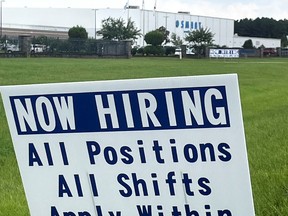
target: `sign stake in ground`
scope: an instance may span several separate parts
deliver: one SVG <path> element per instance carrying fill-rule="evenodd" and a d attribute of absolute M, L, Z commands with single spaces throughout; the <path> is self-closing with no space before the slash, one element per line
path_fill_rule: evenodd
<path fill-rule="evenodd" d="M 225 75 L 182 77 L 94 82 L 16 86 L 1 87 L 1 92 L 29 207 L 32 216 L 58 216 L 62 215 L 101 216 L 111 215 L 124 216 L 240 216 L 254 216 L 254 211 L 239 93 L 237 75 Z"/>

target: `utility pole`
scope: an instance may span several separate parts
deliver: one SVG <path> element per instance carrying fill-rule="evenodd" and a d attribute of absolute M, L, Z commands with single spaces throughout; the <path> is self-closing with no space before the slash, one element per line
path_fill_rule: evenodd
<path fill-rule="evenodd" d="M 3 31 L 3 9 L 2 5 L 3 7 L 3 2 L 5 2 L 5 0 L 0 0 L 0 4 L 1 10 L 0 8 L 1 11 L 0 20 L 1 18 L 0 23 L 0 36 L 2 39 Z"/>
<path fill-rule="evenodd" d="M 156 13 L 156 8 L 157 0 L 155 0 L 154 9 L 155 23 L 155 30 L 157 25 L 156 24 L 157 20 Z"/>
<path fill-rule="evenodd" d="M 166 13 L 166 16 L 164 16 L 165 20 L 165 27 L 167 31 L 167 20 L 169 17 Z"/>
<path fill-rule="evenodd" d="M 127 24 L 130 17 L 129 13 L 130 5 L 129 0 L 127 0 L 126 5 L 125 3 L 124 9 L 128 10 L 127 11 Z"/>
<path fill-rule="evenodd" d="M 96 41 L 97 31 L 97 10 L 99 9 L 93 9 L 94 11 L 94 30 L 95 28 L 94 37 Z"/>
<path fill-rule="evenodd" d="M 145 5 L 144 0 L 142 2 L 142 20 L 143 18 L 142 22 L 143 20 L 142 32 L 143 30 L 142 35 L 143 35 L 142 38 L 143 36 L 142 46 L 144 46 L 144 41 L 145 27 Z"/>

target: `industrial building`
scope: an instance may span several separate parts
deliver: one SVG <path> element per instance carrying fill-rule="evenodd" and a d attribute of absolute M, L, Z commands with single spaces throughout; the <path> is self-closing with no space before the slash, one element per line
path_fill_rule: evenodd
<path fill-rule="evenodd" d="M 193 15 L 188 12 L 179 12 L 175 13 L 141 9 L 137 6 L 131 6 L 121 9 L 91 9 L 69 8 L 2 8 L 1 34 L 9 36 L 23 34 L 29 34 L 33 36 L 37 36 L 44 35 L 62 38 L 68 38 L 68 29 L 76 25 L 84 27 L 87 31 L 89 37 L 98 39 L 102 37 L 95 34 L 101 27 L 101 21 L 109 17 L 118 18 L 122 18 L 126 21 L 130 18 L 135 22 L 135 26 L 141 30 L 142 36 L 137 39 L 134 44 L 140 46 L 145 46 L 144 35 L 148 32 L 163 26 L 171 33 L 175 33 L 183 39 L 189 31 L 201 28 L 208 28 L 214 35 L 214 44 L 229 47 L 241 47 L 247 39 L 252 39 L 254 46 L 259 47 L 262 45 L 273 48 L 280 47 L 281 42 L 280 39 L 254 38 L 241 37 L 234 34 L 234 20 L 232 19 Z"/>

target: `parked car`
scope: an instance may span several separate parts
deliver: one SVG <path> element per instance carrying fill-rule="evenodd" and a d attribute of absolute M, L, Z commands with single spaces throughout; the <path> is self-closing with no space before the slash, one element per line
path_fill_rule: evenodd
<path fill-rule="evenodd" d="M 186 55 L 195 55 L 195 52 L 193 48 L 187 47 L 186 50 Z"/>
<path fill-rule="evenodd" d="M 276 56 L 277 52 L 276 48 L 264 48 L 263 53 L 264 56 Z"/>
<path fill-rule="evenodd" d="M 37 53 L 41 53 L 46 51 L 47 47 L 46 45 L 38 44 L 31 44 L 31 49 L 30 50 L 31 54 Z"/>
<path fill-rule="evenodd" d="M 186 50 L 186 55 L 195 55 L 194 49 L 189 47 L 187 47 Z M 177 56 L 179 56 L 180 55 L 182 51 L 181 48 L 176 48 L 175 51 L 174 55 Z"/>
<path fill-rule="evenodd" d="M 5 45 L 6 44 L 2 43 L 0 45 L 0 50 L 5 50 Z"/>
<path fill-rule="evenodd" d="M 182 51 L 181 48 L 176 48 L 175 51 L 174 55 L 176 56 L 180 56 Z"/>
<path fill-rule="evenodd" d="M 11 53 L 20 51 L 19 46 L 18 44 L 12 44 L 8 43 L 6 44 L 5 45 L 5 49 L 7 53 Z"/>

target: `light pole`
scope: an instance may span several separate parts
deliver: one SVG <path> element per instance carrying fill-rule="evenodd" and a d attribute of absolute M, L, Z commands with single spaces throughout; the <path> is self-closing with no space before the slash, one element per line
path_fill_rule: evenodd
<path fill-rule="evenodd" d="M 167 13 L 165 17 L 164 15 L 165 21 L 165 27 L 167 31 L 167 20 L 169 17 L 168 15 L 167 17 Z"/>
<path fill-rule="evenodd" d="M 99 9 L 93 9 L 94 11 L 94 30 L 95 28 L 94 37 L 96 41 L 97 31 L 97 10 Z"/>
<path fill-rule="evenodd" d="M 6 1 L 4 0 L 0 0 L 1 13 L 0 20 L 1 18 L 0 23 L 0 36 L 2 39 L 3 25 L 3 12 L 2 3 Z"/>

